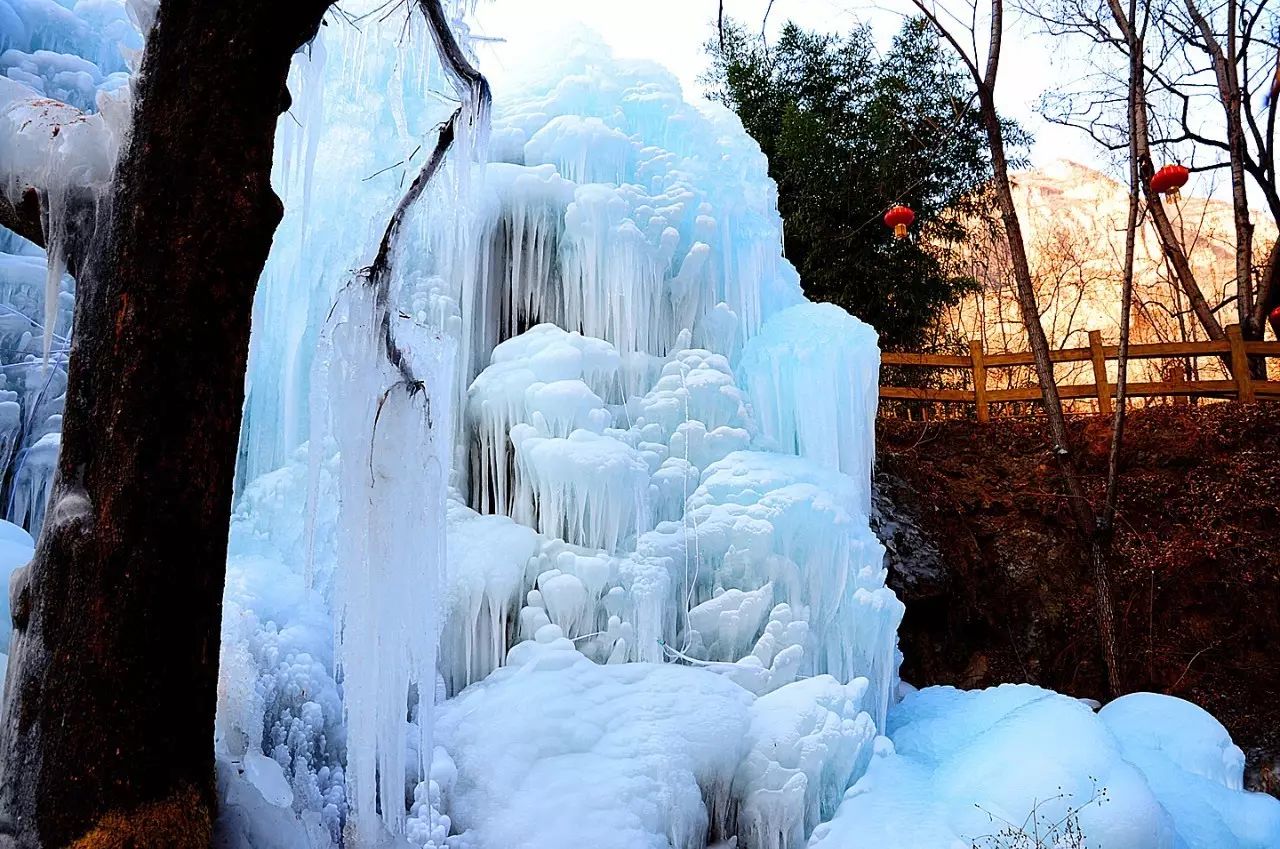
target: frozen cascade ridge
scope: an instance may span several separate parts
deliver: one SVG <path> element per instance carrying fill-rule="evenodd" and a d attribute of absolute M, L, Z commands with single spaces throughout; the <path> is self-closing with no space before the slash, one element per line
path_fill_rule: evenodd
<path fill-rule="evenodd" d="M 896 633 L 904 608 L 885 584 L 884 551 L 868 527 L 878 364 L 876 332 L 834 306 L 808 303 L 781 246 L 782 225 L 763 155 L 728 111 L 686 102 L 672 75 L 648 63 L 620 60 L 589 35 L 545 52 L 554 60 L 486 103 L 470 69 L 462 3 L 451 9 L 455 36 L 436 39 L 462 63 L 436 60 L 422 20 L 356 0 L 293 63 L 291 119 L 281 120 L 274 180 L 287 208 L 258 295 L 226 593 L 215 749 L 222 797 L 221 849 L 440 849 L 1003 849 L 1275 849 L 1280 846 L 1280 802 L 1242 790 L 1243 756 L 1214 718 L 1181 700 L 1139 693 L 1100 709 L 1025 684 L 971 693 L 900 683 Z M 92 116 L 128 84 L 141 1 L 0 0 L 0 142 L 19 136 L 31 98 L 48 95 Z M 5 334 L 19 353 L 0 392 L 5 451 L 22 452 L 23 480 L 7 507 L 10 517 L 37 528 L 57 436 L 72 284 L 32 246 L 0 239 Z M 8 523 L 0 527 L 0 580 L 30 556 L 32 538 Z"/>

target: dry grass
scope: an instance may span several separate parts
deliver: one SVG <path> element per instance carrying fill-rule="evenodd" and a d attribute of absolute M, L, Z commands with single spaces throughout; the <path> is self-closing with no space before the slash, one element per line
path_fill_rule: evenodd
<path fill-rule="evenodd" d="M 70 849 L 208 849 L 212 836 L 212 811 L 194 788 L 188 787 L 161 801 L 128 811 L 111 811 L 101 817 L 95 827 L 72 844 Z"/>

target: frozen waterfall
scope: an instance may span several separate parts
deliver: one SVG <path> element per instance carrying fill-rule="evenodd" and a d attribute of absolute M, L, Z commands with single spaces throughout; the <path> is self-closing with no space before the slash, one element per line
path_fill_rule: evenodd
<path fill-rule="evenodd" d="M 653 66 L 618 61 L 590 37 L 570 43 L 541 83 L 496 95 L 487 146 L 457 145 L 403 223 L 403 248 L 395 254 L 395 308 L 402 322 L 457 356 L 434 356 L 423 396 L 433 415 L 378 404 L 396 376 L 378 371 L 369 322 L 350 318 L 368 307 L 334 295 L 346 284 L 341 271 L 365 265 L 374 233 L 435 142 L 426 116 L 445 117 L 449 77 L 431 62 L 398 64 L 394 35 L 372 27 L 356 36 L 340 29 L 296 61 L 303 126 L 281 129 L 280 183 L 288 210 L 260 291 L 258 321 L 286 332 L 255 336 L 242 462 L 247 474 L 232 556 L 276 557 L 301 580 L 291 604 L 333 615 L 341 646 L 328 680 L 346 695 L 343 717 L 310 705 L 288 670 L 264 670 L 263 752 L 280 765 L 300 811 L 368 846 L 382 829 L 425 843 L 457 830 L 506 842 L 522 814 L 493 819 L 485 746 L 507 746 L 491 726 L 506 701 L 592 722 L 589 705 L 634 704 L 637 714 L 610 734 L 618 751 L 581 776 L 611 794 L 624 773 L 652 790 L 634 838 L 693 848 L 748 828 L 759 846 L 799 846 L 863 768 L 896 691 L 898 602 L 884 584 L 883 550 L 867 527 L 878 356 L 874 331 L 838 309 L 808 304 L 781 249 L 781 224 L 763 156 L 727 111 L 690 106 L 669 74 Z M 431 459 L 452 467 L 448 505 L 429 493 Z M 508 765 L 508 780 L 519 780 L 553 753 L 531 750 Z M 292 730 L 304 716 L 327 746 L 296 746 Z M 435 764 L 428 771 L 432 695 L 441 700 Z M 717 716 L 702 743 L 688 717 L 706 711 Z M 599 810 L 600 846 L 614 845 L 610 815 Z M 587 742 L 555 729 L 566 757 Z M 258 740 L 221 722 L 220 739 Z M 512 725 L 510 746 L 527 734 L 553 735 Z M 586 814 L 590 793 L 562 810 Z M 635 802 L 622 795 L 611 804 L 620 816 Z M 312 512 L 300 521 L 283 517 L 306 503 Z M 387 759 L 387 749 L 419 753 L 415 759 Z M 422 674 L 439 653 L 435 686 Z M 545 804 L 544 792 L 530 788 L 528 805 Z M 404 808 L 394 794 L 406 769 Z"/>
<path fill-rule="evenodd" d="M 1049 782 L 1081 791 L 1105 774 L 1125 809 L 1094 805 L 1083 816 L 1108 849 L 1174 849 L 1208 816 L 1243 848 L 1280 834 L 1277 807 L 1240 793 L 1229 765 L 1208 806 L 1178 805 L 1121 734 L 1074 700 L 1028 687 L 948 700 L 943 690 L 910 695 L 900 705 L 896 632 L 904 607 L 886 586 L 883 549 L 868 527 L 879 365 L 875 331 L 832 305 L 808 303 L 783 253 L 775 190 L 764 159 L 735 117 L 719 107 L 691 105 L 665 70 L 615 57 L 592 36 L 573 39 L 514 90 L 497 90 L 486 132 L 458 143 L 406 220 L 396 256 L 394 302 L 406 338 L 415 333 L 430 364 L 422 406 L 392 409 L 385 430 L 373 423 L 393 373 L 333 378 L 335 340 L 325 334 L 336 292 L 367 261 L 379 228 L 432 146 L 453 92 L 447 75 L 377 26 L 331 30 L 298 61 L 296 83 L 307 93 L 301 127 L 282 128 L 281 183 L 288 211 L 259 295 L 259 326 L 288 329 L 255 336 L 244 444 L 247 474 L 234 532 L 230 600 L 246 621 L 223 648 L 259 671 L 252 710 L 231 699 L 221 714 L 219 744 L 244 835 L 253 835 L 264 794 L 226 741 L 245 741 L 239 759 L 277 767 L 292 790 L 298 837 L 368 848 L 395 837 L 414 846 L 480 849 L 948 849 L 978 833 L 969 813 L 976 802 L 1004 816 L 1061 815 L 1073 802 Z M 994 772 L 977 791 L 963 778 L 931 777 L 930 764 L 979 771 L 979 765 L 1026 757 L 1038 767 L 1003 782 Z M 337 620 L 340 649 L 312 648 L 316 623 Z M 1052 727 L 1075 722 L 1082 750 L 1054 746 Z M 261 572 L 283 575 L 281 589 L 262 597 Z M 348 326 L 353 344 L 369 346 L 369 327 Z M 937 747 L 913 742 L 915 728 L 932 728 Z M 1004 739 L 997 730 L 1026 713 L 1021 732 Z M 1157 724 L 1172 722 L 1163 702 L 1148 706 Z M 953 742 L 979 734 L 971 751 Z"/>
<path fill-rule="evenodd" d="M 1096 712 L 1077 700 L 1021 684 L 968 693 L 938 686 L 917 692 L 898 680 L 901 603 L 885 585 L 884 550 L 868 527 L 879 360 L 875 330 L 834 306 L 808 302 L 782 248 L 782 223 L 764 155 L 728 110 L 690 102 L 664 68 L 618 57 L 590 34 L 545 47 L 548 62 L 483 102 L 467 22 L 474 0 L 397 4 L 357 0 L 334 10 L 291 68 L 291 111 L 279 124 L 273 181 L 286 210 L 258 289 L 225 596 L 215 749 L 222 802 L 218 849 L 567 849 L 944 849 L 1005 846 L 982 837 L 999 820 L 1073 821 L 1104 849 L 1273 849 L 1280 844 L 1280 803 L 1241 790 L 1243 756 L 1214 718 L 1181 700 L 1137 693 Z M 56 145 L 58 156 L 88 155 L 90 181 L 105 181 L 151 3 L 144 0 L 0 0 L 0 158 L 28 169 L 62 167 L 18 144 L 47 110 L 83 117 Z M 6 515 L 37 529 L 57 451 L 74 285 L 56 258 L 0 232 L 0 451 L 9 463 Z M 0 523 L 0 580 L 31 555 L 32 538 Z"/>

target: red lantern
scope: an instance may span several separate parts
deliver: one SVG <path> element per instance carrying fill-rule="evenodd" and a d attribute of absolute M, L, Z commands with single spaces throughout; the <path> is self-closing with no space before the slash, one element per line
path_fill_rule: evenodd
<path fill-rule="evenodd" d="M 898 239 L 905 238 L 908 234 L 908 228 L 913 222 L 915 218 L 914 212 L 908 207 L 899 204 L 890 208 L 884 217 L 884 222 L 887 227 L 892 227 L 894 231 L 894 237 Z"/>
<path fill-rule="evenodd" d="M 1165 165 L 1155 173 L 1150 182 L 1151 190 L 1157 193 L 1164 194 L 1167 200 L 1176 203 L 1180 198 L 1179 189 L 1187 184 L 1189 177 L 1189 171 L 1184 165 Z"/>

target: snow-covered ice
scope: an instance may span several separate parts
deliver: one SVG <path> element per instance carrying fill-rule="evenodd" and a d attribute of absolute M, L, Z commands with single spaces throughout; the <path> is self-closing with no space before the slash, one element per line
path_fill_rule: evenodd
<path fill-rule="evenodd" d="M 463 91 L 431 51 L 421 16 L 356 0 L 294 58 L 290 119 L 280 121 L 274 183 L 287 208 L 257 294 L 225 599 L 215 749 L 222 806 L 217 845 L 223 849 L 590 847 L 596 849 L 996 848 L 1006 823 L 1071 821 L 1102 849 L 1269 849 L 1280 846 L 1280 802 L 1241 790 L 1242 754 L 1212 717 L 1180 700 L 1139 693 L 1094 711 L 1081 701 L 1023 685 L 970 693 L 902 684 L 896 634 L 904 607 L 885 584 L 884 550 L 868 526 L 879 359 L 875 330 L 834 306 L 808 303 L 782 250 L 782 223 L 763 154 L 726 109 L 689 103 L 669 72 L 646 62 L 617 59 L 593 36 L 572 36 L 491 105 L 467 104 L 452 152 L 404 221 L 385 276 L 371 285 L 365 275 L 389 217 Z M 0 0 L 0 165 L 10 197 L 31 180 L 49 181 L 58 197 L 103 186 L 128 114 L 128 82 L 156 5 L 145 0 Z M 12 465 L 6 515 L 36 531 L 56 456 L 74 284 L 32 244 L 0 237 L 0 450 Z M 0 578 L 30 558 L 32 541 L 18 526 L 0 524 Z M 444 3 L 465 52 L 468 1 Z"/>
<path fill-rule="evenodd" d="M 1037 845 L 1018 836 L 1039 834 L 1044 846 L 1097 846 L 1106 849 L 1185 849 L 1219 847 L 1258 849 L 1280 845 L 1280 805 L 1271 796 L 1242 792 L 1243 757 L 1219 723 L 1194 705 L 1169 696 L 1134 694 L 1117 700 L 1096 713 L 1080 701 L 1028 685 L 1008 685 L 969 693 L 937 686 L 909 694 L 891 715 L 887 730 L 864 776 L 849 789 L 834 818 L 815 829 L 810 849 L 914 849 L 918 847 L 979 847 L 983 849 Z M 1071 838 L 1066 829 L 1075 826 L 1082 838 Z"/>

